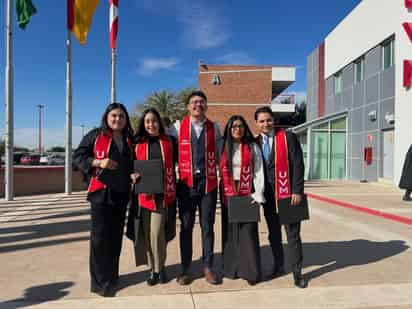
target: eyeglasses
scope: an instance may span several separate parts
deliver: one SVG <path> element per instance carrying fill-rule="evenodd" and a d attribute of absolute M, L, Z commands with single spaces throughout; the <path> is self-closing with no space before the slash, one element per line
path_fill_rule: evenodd
<path fill-rule="evenodd" d="M 206 101 L 204 100 L 198 100 L 194 101 L 190 101 L 189 105 L 190 104 L 191 105 L 195 105 L 199 104 L 200 105 L 205 105 L 206 103 Z"/>
<path fill-rule="evenodd" d="M 230 128 L 233 130 L 238 129 L 243 129 L 246 127 L 243 125 L 234 125 Z"/>

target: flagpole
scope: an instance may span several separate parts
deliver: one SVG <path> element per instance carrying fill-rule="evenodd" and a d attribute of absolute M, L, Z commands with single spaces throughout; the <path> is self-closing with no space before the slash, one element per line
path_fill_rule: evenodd
<path fill-rule="evenodd" d="M 116 102 L 116 49 L 114 48 L 112 48 L 111 59 L 112 68 L 112 72 L 111 91 L 111 101 L 112 103 Z"/>
<path fill-rule="evenodd" d="M 71 68 L 71 33 L 69 29 L 67 29 L 67 34 L 66 47 L 67 51 L 66 72 L 66 132 L 65 157 L 65 192 L 68 196 L 72 194 L 72 91 Z"/>
<path fill-rule="evenodd" d="M 14 161 L 13 148 L 14 144 L 13 137 L 13 80 L 12 37 L 12 0 L 7 0 L 6 7 L 6 52 L 5 85 L 5 115 L 6 117 L 5 122 L 6 126 L 5 145 L 5 200 L 10 201 L 14 199 L 14 172 L 13 168 Z"/>

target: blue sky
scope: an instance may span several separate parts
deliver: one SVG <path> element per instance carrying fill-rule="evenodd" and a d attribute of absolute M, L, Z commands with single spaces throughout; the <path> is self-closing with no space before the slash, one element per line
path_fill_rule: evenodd
<path fill-rule="evenodd" d="M 292 65 L 297 66 L 297 82 L 286 91 L 301 93 L 306 92 L 306 57 L 323 39 L 361 0 L 332 1 L 328 0 L 307 0 L 285 1 L 263 0 L 259 1 L 175 0 L 119 0 L 119 18 L 117 87 L 118 99 L 132 112 L 138 102 L 142 102 L 147 95 L 161 89 L 176 90 L 197 86 L 197 62 L 200 58 L 205 63 Z M 64 143 L 65 102 L 66 18 L 66 5 L 64 0 L 32 0 L 38 11 L 24 32 L 14 22 L 15 118 L 15 145 L 35 147 L 37 142 L 37 104 L 44 104 L 43 119 L 44 140 L 47 147 Z M 86 46 L 80 46 L 77 41 L 73 41 L 73 123 L 74 145 L 78 143 L 81 133 L 81 123 L 88 128 L 98 125 L 102 113 L 110 98 L 110 76 L 111 72 L 108 27 L 108 0 L 101 0 L 95 15 Z M 0 3 L 0 86 L 0 129 L 4 133 L 5 17 L 5 0 Z"/>

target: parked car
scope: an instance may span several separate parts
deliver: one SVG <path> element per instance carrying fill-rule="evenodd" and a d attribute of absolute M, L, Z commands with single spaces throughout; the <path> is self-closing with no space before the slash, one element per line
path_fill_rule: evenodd
<path fill-rule="evenodd" d="M 21 159 L 23 156 L 27 156 L 29 154 L 25 152 L 14 152 L 13 157 L 13 163 L 17 165 L 17 164 L 21 164 Z"/>
<path fill-rule="evenodd" d="M 49 159 L 50 155 L 44 155 L 46 156 L 41 156 L 40 159 L 39 163 L 41 164 L 39 165 L 48 165 L 49 163 Z"/>
<path fill-rule="evenodd" d="M 40 164 L 40 155 L 36 154 L 31 154 L 22 157 L 20 163 L 24 165 L 36 165 Z"/>
<path fill-rule="evenodd" d="M 63 156 L 59 155 L 52 155 L 48 157 L 48 164 L 51 165 L 64 165 L 65 161 L 65 158 Z"/>

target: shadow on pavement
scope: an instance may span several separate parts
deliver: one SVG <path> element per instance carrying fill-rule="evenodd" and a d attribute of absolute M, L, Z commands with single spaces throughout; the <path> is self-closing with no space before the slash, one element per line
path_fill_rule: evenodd
<path fill-rule="evenodd" d="M 4 246 L 0 246 L 0 253 L 35 248 L 69 242 L 89 239 L 89 237 L 80 237 L 68 239 L 54 240 L 48 240 L 46 238 L 66 235 L 76 233 L 88 232 L 90 228 L 90 222 L 89 218 L 84 220 L 76 220 L 72 221 L 38 224 L 29 225 L 14 227 L 0 228 L 0 235 L 7 235 L 0 237 L 0 244 Z M 36 242 L 19 244 L 18 242 L 31 241 L 34 240 L 40 240 Z M 12 234 L 8 236 L 7 234 Z"/>
<path fill-rule="evenodd" d="M 399 240 L 383 241 L 384 242 L 371 241 L 364 239 L 357 239 L 348 241 L 337 241 L 314 243 L 303 243 L 303 267 L 324 265 L 305 274 L 305 276 L 309 281 L 322 275 L 331 272 L 351 266 L 355 266 L 364 265 L 377 262 L 390 257 L 400 254 L 410 247 L 403 241 Z"/>
<path fill-rule="evenodd" d="M 365 265 L 377 262 L 399 254 L 403 252 L 409 248 L 404 241 L 396 240 L 381 242 L 371 241 L 363 239 L 354 239 L 356 240 L 331 242 L 303 243 L 303 268 L 314 266 L 320 266 L 320 267 L 305 274 L 305 270 L 303 269 L 304 276 L 309 281 L 330 272 L 353 266 Z M 120 277 L 117 290 L 121 290 L 125 288 L 145 282 L 149 275 L 149 271 L 145 270 L 138 272 L 130 273 Z M 272 281 L 271 272 L 273 265 L 272 251 L 269 245 L 261 246 L 262 275 L 263 281 Z M 181 269 L 180 263 L 166 266 L 167 277 L 169 281 L 175 280 L 180 273 Z M 201 260 L 192 261 L 191 274 L 194 281 L 203 277 L 201 265 Z M 214 270 L 220 275 L 222 275 L 222 260 L 221 253 L 216 253 L 215 256 Z M 288 254 L 288 245 L 284 243 L 285 265 L 286 275 L 291 272 L 290 261 Z"/>
<path fill-rule="evenodd" d="M 31 287 L 25 290 L 24 295 L 20 298 L 7 301 L 0 303 L 0 308 L 9 309 L 14 309 L 21 308 L 38 304 L 46 302 L 51 301 L 57 300 L 69 294 L 69 291 L 64 291 L 73 286 L 75 282 L 67 281 L 63 282 L 53 283 Z"/>
<path fill-rule="evenodd" d="M 78 216 L 89 215 L 90 213 L 90 209 L 86 209 L 82 210 L 69 212 L 65 211 L 56 212 L 36 213 L 34 215 L 38 216 L 42 215 L 42 217 L 40 217 L 25 219 L 9 220 L 8 223 L 19 223 L 26 222 L 41 221 L 51 219 L 69 218 L 74 216 Z M 32 214 L 31 212 L 30 216 L 33 216 L 33 212 Z"/>

